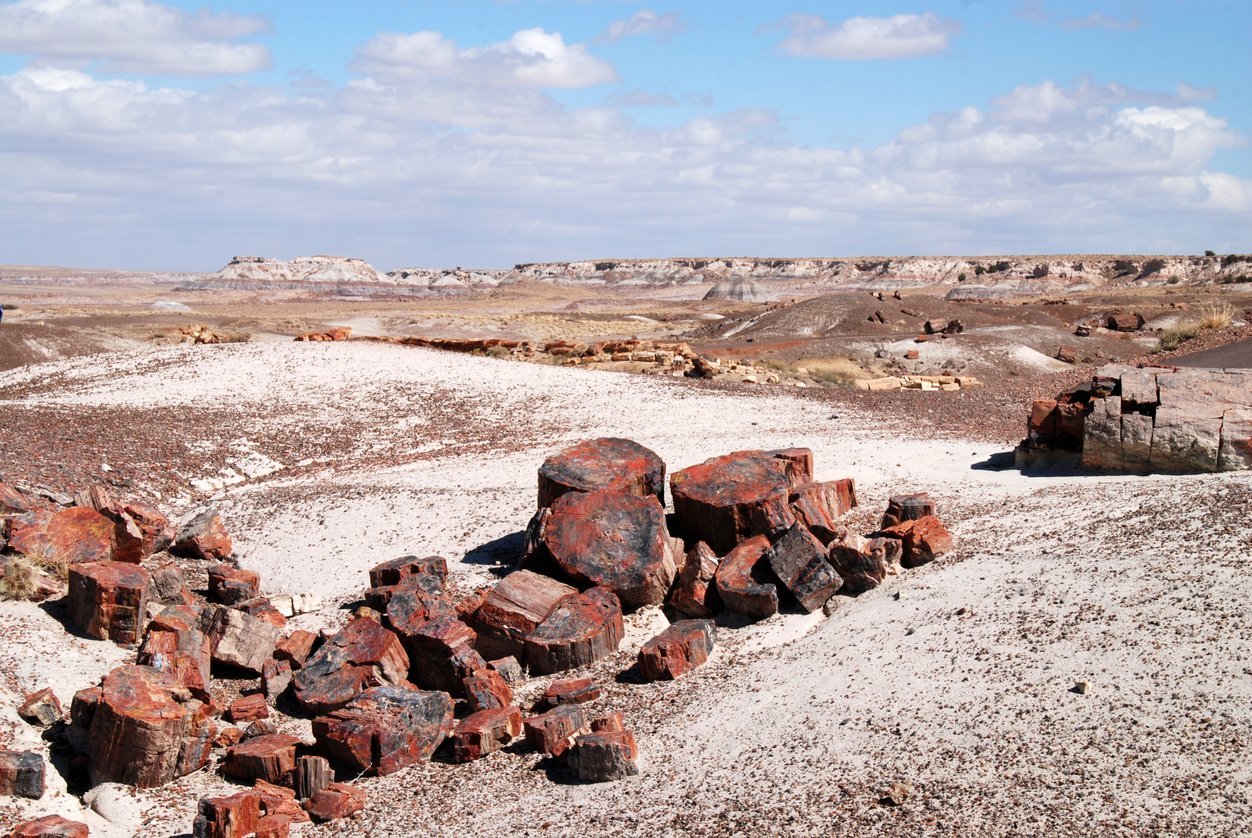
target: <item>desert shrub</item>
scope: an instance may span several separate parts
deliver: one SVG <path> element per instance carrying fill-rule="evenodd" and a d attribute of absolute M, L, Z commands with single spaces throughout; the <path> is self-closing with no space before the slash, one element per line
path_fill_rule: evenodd
<path fill-rule="evenodd" d="M 512 354 L 511 350 L 506 347 L 497 345 L 486 348 L 485 354 L 487 357 L 500 358 L 510 358 Z"/>
<path fill-rule="evenodd" d="M 958 282 L 965 282 L 966 280 L 966 273 L 963 272 L 958 274 Z"/>
<path fill-rule="evenodd" d="M 1201 329 L 1219 329 L 1229 326 L 1237 314 L 1237 310 L 1227 303 L 1218 304 L 1212 303 L 1204 305 L 1199 311 L 1199 319 L 1198 324 Z"/>
<path fill-rule="evenodd" d="M 1162 352 L 1174 351 L 1183 343 L 1196 337 L 1200 334 L 1201 328 L 1197 322 L 1179 325 L 1163 331 L 1159 338 L 1157 351 Z"/>
<path fill-rule="evenodd" d="M 1007 261 L 997 261 L 988 268 L 988 272 L 993 273 L 1007 271 L 1010 267 L 1010 263 Z"/>
<path fill-rule="evenodd" d="M 39 568 L 27 559 L 20 557 L 10 557 L 0 569 L 0 599 L 21 600 L 30 599 L 38 589 Z"/>
<path fill-rule="evenodd" d="M 1205 250 L 1204 253 L 1205 257 L 1213 257 L 1217 254 L 1212 250 Z"/>
<path fill-rule="evenodd" d="M 987 272 L 985 267 L 981 265 L 977 265 L 975 268 L 975 275 L 980 276 Z"/>

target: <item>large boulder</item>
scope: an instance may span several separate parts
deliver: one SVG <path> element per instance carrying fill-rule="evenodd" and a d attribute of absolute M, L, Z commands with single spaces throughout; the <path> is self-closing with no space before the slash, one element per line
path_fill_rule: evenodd
<path fill-rule="evenodd" d="M 345 706 L 369 687 L 407 684 L 409 658 L 398 636 L 373 619 L 359 618 L 349 622 L 347 626 L 329 640 L 294 674 L 292 685 L 296 699 L 306 708 L 317 713 L 328 713 Z"/>
<path fill-rule="evenodd" d="M 670 479 L 675 512 L 675 530 L 689 542 L 704 541 L 719 555 L 729 553 L 742 539 L 755 535 L 771 535 L 787 528 L 796 520 L 788 502 L 794 481 L 803 475 L 804 461 L 794 455 L 775 456 L 768 451 L 744 451 L 717 457 L 675 473 Z"/>
<path fill-rule="evenodd" d="M 453 701 L 446 693 L 438 691 L 418 691 L 392 686 L 368 689 L 346 706 L 313 721 L 313 733 L 320 751 L 355 773 L 389 774 L 413 764 L 427 761 L 453 728 Z"/>
<path fill-rule="evenodd" d="M 90 637 L 109 640 L 125 645 L 137 643 L 142 635 L 146 609 L 149 574 L 143 568 L 133 564 L 108 560 L 75 564 L 70 566 L 67 605 L 68 618 L 73 625 Z"/>
<path fill-rule="evenodd" d="M 579 593 L 576 588 L 535 572 L 523 569 L 511 573 L 493 587 L 472 617 L 472 622 L 478 633 L 478 647 L 488 658 L 522 657 L 525 638 L 539 626 L 563 600 Z"/>
<path fill-rule="evenodd" d="M 547 458 L 541 466 L 538 475 L 538 505 L 540 509 L 549 507 L 560 497 L 570 492 L 610 491 L 641 496 L 654 495 L 660 503 L 664 503 L 665 463 L 654 452 L 631 440 L 619 438 L 599 438 L 578 443 Z"/>
<path fill-rule="evenodd" d="M 638 496 L 609 491 L 564 494 L 553 503 L 543 538 L 543 549 L 534 563 L 541 567 L 549 561 L 560 574 L 578 587 L 603 586 L 615 592 L 624 606 L 629 609 L 662 603 L 677 571 L 677 564 L 666 526 L 664 510 L 654 496 Z"/>
<path fill-rule="evenodd" d="M 606 588 L 595 587 L 586 592 L 564 599 L 535 630 L 524 638 L 524 660 L 533 674 L 550 674 L 592 664 L 617 650 L 624 636 L 624 628 L 621 605 L 616 595 Z"/>
<path fill-rule="evenodd" d="M 90 507 L 72 507 L 54 512 L 39 510 L 11 521 L 8 531 L 8 549 L 46 567 L 64 567 L 80 563 L 108 561 L 114 559 L 114 522 Z"/>
<path fill-rule="evenodd" d="M 774 574 L 794 597 L 804 611 L 810 613 L 821 608 L 825 603 L 842 585 L 842 579 L 826 560 L 826 547 L 801 523 L 797 522 L 779 537 L 766 553 L 765 558 Z"/>

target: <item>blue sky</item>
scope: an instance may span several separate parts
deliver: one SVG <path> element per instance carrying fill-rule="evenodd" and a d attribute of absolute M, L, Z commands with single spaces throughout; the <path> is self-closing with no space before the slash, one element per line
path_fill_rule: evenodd
<path fill-rule="evenodd" d="M 934 0 L 930 2 L 638 3 L 623 0 L 456 2 L 159 3 L 154 0 L 19 0 L 0 7 L 0 262 L 212 271 L 237 253 L 287 258 L 316 252 L 360 256 L 379 266 L 500 266 L 534 260 L 687 255 L 804 255 L 1252 251 L 1252 3 L 1231 1 Z"/>

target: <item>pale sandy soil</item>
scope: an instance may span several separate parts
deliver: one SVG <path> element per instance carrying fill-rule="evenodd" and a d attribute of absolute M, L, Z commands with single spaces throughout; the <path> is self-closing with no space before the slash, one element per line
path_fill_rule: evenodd
<path fill-rule="evenodd" d="M 622 710 L 640 740 L 643 774 L 611 785 L 569 785 L 526 752 L 501 753 L 466 767 L 438 762 L 363 782 L 372 803 L 357 820 L 304 830 L 307 835 L 640 834 L 1134 834 L 1239 835 L 1252 823 L 1252 567 L 1252 476 L 1138 477 L 1024 476 L 978 466 L 1003 445 L 900 437 L 884 421 L 809 399 L 766 393 L 719 392 L 677 381 L 527 365 L 380 344 L 284 344 L 160 348 L 144 354 L 96 356 L 0 373 L 0 402 L 7 410 L 113 412 L 131 422 L 148 410 L 210 416 L 182 427 L 186 462 L 169 463 L 186 485 L 165 498 L 182 512 L 214 491 L 244 565 L 261 571 L 267 592 L 315 590 L 327 600 L 326 613 L 303 618 L 312 624 L 343 619 L 334 606 L 356 599 L 371 565 L 404 553 L 444 553 L 467 588 L 488 583 L 533 509 L 536 467 L 547 454 L 586 436 L 627 435 L 656 450 L 673 470 L 734 449 L 799 445 L 814 448 L 819 479 L 855 477 L 867 531 L 892 492 L 929 490 L 959 541 L 956 553 L 857 598 L 840 598 L 831 618 L 786 614 L 753 626 L 724 625 L 711 663 L 677 684 L 642 684 L 620 677 L 649 631 L 638 626 L 621 652 L 594 668 L 608 689 L 599 706 Z M 39 739 L 11 710 L 22 693 L 51 683 L 64 703 L 124 656 L 114 646 L 70 637 L 45 609 L 1 603 L 0 737 L 33 748 Z M 230 785 L 207 770 L 152 793 L 117 792 L 98 805 L 118 821 L 92 820 L 93 835 L 175 835 L 189 831 L 196 797 Z M 78 801 L 56 792 L 24 811 L 79 814 Z M 912 787 L 902 806 L 880 805 L 881 793 L 895 782 Z M 19 808 L 0 802 L 0 825 Z"/>

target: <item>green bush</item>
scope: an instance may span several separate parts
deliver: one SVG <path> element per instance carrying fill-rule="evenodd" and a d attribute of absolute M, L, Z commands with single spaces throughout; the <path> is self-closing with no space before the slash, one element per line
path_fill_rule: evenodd
<path fill-rule="evenodd" d="M 1183 343 L 1200 335 L 1201 328 L 1198 323 L 1191 323 L 1177 326 L 1163 331 L 1160 336 L 1157 349 L 1160 352 L 1170 352 L 1175 350 Z"/>

